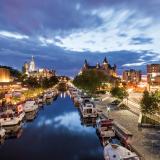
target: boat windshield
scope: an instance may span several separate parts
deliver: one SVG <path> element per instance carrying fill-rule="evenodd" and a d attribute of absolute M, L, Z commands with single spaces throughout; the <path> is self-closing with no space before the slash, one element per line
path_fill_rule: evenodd
<path fill-rule="evenodd" d="M 84 112 L 87 113 L 92 113 L 92 109 L 85 109 Z"/>

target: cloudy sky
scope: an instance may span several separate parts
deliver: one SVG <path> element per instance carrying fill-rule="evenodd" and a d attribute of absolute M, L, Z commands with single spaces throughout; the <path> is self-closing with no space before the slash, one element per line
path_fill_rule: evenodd
<path fill-rule="evenodd" d="M 156 63 L 160 62 L 160 23 L 159 19 L 160 15 L 160 0 L 0 0 L 0 65 L 9 65 L 14 67 L 20 69 L 24 62 L 25 61 L 30 59 L 33 54 L 35 57 L 37 66 L 42 67 L 55 68 L 59 74 L 75 75 L 78 71 L 86 58 L 92 64 L 102 61 L 105 55 L 112 64 L 117 63 L 119 74 L 124 69 L 132 68 L 145 70 L 147 63 Z"/>

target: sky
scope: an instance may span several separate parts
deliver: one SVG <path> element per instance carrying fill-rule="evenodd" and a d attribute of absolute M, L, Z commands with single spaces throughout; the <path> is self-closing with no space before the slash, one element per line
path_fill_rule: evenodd
<path fill-rule="evenodd" d="M 79 0 L 0 0 L 0 65 L 8 65 L 18 69 L 20 69 L 25 61 L 30 61 L 32 54 L 35 58 L 37 67 L 41 68 L 48 67 L 46 68 L 56 69 L 57 73 L 60 74 L 73 76 L 78 73 L 86 58 L 92 66 L 98 62 L 101 63 L 106 55 L 111 64 L 117 64 L 119 75 L 125 69 L 141 69 L 145 74 L 146 70 L 146 64 L 153 63 L 160 63 L 160 23 L 159 19 L 160 15 L 160 0 Z"/>

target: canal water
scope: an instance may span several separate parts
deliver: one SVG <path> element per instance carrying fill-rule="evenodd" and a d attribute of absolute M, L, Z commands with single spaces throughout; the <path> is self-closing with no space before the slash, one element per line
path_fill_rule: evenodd
<path fill-rule="evenodd" d="M 80 116 L 78 111 L 69 96 L 64 97 L 59 96 L 56 100 L 40 109 L 37 116 L 33 121 L 29 122 L 25 122 L 20 133 L 19 132 L 16 139 L 14 135 L 13 137 L 5 140 L 4 144 L 0 145 L 0 160 L 103 160 L 103 149 L 99 141 L 99 139 L 96 133 L 96 129 L 91 126 L 87 127 L 86 125 L 82 124 Z"/>

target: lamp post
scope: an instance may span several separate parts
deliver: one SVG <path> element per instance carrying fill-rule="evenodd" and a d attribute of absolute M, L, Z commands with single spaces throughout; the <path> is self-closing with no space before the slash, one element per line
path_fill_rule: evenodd
<path fill-rule="evenodd" d="M 109 120 L 109 116 L 110 108 L 111 107 L 107 106 L 107 110 L 108 118 Z"/>

